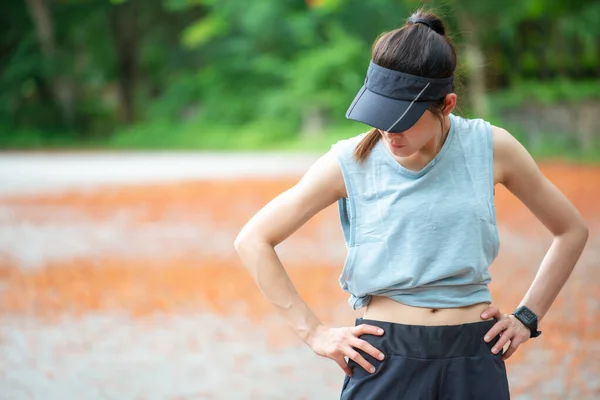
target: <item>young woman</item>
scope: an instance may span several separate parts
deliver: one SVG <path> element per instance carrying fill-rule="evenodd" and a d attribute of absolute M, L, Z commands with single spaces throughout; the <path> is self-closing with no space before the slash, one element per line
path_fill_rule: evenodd
<path fill-rule="evenodd" d="M 505 130 L 480 119 L 465 119 L 452 114 L 458 98 L 453 92 L 453 78 L 457 62 L 454 45 L 446 35 L 443 23 L 433 14 L 420 11 L 411 16 L 405 26 L 382 35 L 374 45 L 365 83 L 349 108 L 346 117 L 374 127 L 369 132 L 337 143 L 320 158 L 296 185 L 270 202 L 249 221 L 235 240 L 235 248 L 260 289 L 298 336 L 319 355 L 333 359 L 346 373 L 341 399 L 509 399 L 509 390 L 504 362 L 525 342 L 539 335 L 538 326 L 570 274 L 584 247 L 589 232 L 581 216 L 563 194 L 544 177 L 527 151 Z M 348 254 L 340 279 L 341 287 L 350 294 L 350 304 L 354 309 L 367 308 L 353 327 L 325 327 L 299 296 L 273 249 L 322 209 L 337 201 Z M 499 250 L 494 203 L 494 185 L 500 183 L 518 197 L 552 233 L 554 240 L 522 302 L 508 316 L 491 305 L 489 267 Z"/>

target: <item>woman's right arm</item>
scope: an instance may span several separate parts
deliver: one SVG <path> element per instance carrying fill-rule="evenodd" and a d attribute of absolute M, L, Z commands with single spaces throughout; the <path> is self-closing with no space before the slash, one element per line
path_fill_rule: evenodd
<path fill-rule="evenodd" d="M 293 285 L 274 248 L 297 230 L 317 213 L 347 195 L 339 163 L 334 152 L 330 151 L 317 160 L 295 186 L 284 192 L 271 201 L 250 219 L 237 236 L 234 246 L 245 267 L 248 269 L 259 289 L 300 339 L 310 346 L 318 355 L 334 359 L 346 373 L 352 375 L 344 356 L 351 358 L 368 371 L 374 371 L 372 366 L 354 348 L 358 348 L 378 359 L 383 359 L 383 354 L 366 342 L 357 337 L 363 334 L 382 335 L 383 331 L 377 327 L 366 325 L 344 328 L 332 328 L 324 326 L 304 302 Z"/>

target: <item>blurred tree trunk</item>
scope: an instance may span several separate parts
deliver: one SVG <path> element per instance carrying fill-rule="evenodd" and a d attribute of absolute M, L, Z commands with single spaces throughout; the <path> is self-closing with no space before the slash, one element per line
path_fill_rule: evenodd
<path fill-rule="evenodd" d="M 464 38 L 464 46 L 466 63 L 469 74 L 469 79 L 468 95 L 470 107 L 477 116 L 485 118 L 488 114 L 488 108 L 487 103 L 484 64 L 484 55 L 478 37 L 477 25 L 471 16 L 464 10 L 457 10 L 460 28 Z"/>
<path fill-rule="evenodd" d="M 46 0 L 27 0 L 28 9 L 35 26 L 38 40 L 45 64 L 49 67 L 50 75 L 50 89 L 53 100 L 58 104 L 61 114 L 64 123 L 71 128 L 75 125 L 75 91 L 73 86 L 65 76 L 60 72 L 56 72 L 57 64 L 57 58 L 56 45 L 54 35 L 54 28 Z"/>
<path fill-rule="evenodd" d="M 111 7 L 110 18 L 110 22 L 115 48 L 117 64 L 117 75 L 119 91 L 120 105 L 120 120 L 126 123 L 130 123 L 134 121 L 136 116 L 135 97 L 135 91 L 138 72 L 138 40 L 136 18 L 133 2 L 129 1 L 122 4 Z"/>
<path fill-rule="evenodd" d="M 302 117 L 301 136 L 305 138 L 309 139 L 317 137 L 322 134 L 327 124 L 325 112 L 321 108 L 317 107 L 308 107 L 303 111 Z"/>
<path fill-rule="evenodd" d="M 598 126 L 597 122 L 600 118 L 598 117 L 599 103 L 594 101 L 580 103 L 577 108 L 579 112 L 575 121 L 577 137 L 580 148 L 587 150 L 591 149 L 596 141 L 600 138 L 597 127 Z"/>

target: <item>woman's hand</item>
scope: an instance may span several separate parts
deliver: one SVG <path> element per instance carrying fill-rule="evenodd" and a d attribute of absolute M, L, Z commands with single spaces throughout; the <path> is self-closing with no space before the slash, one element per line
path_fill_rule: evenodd
<path fill-rule="evenodd" d="M 367 334 L 380 336 L 385 333 L 381 328 L 370 325 L 363 324 L 352 327 L 332 328 L 321 325 L 317 328 L 308 343 L 314 352 L 318 355 L 332 359 L 338 364 L 347 375 L 351 376 L 352 372 L 344 357 L 346 356 L 353 360 L 367 371 L 371 373 L 375 373 L 375 368 L 358 352 L 354 349 L 359 349 L 370 355 L 376 359 L 383 360 L 384 354 L 367 342 L 359 338 L 360 335 Z"/>
<path fill-rule="evenodd" d="M 510 344 L 506 351 L 502 354 L 502 359 L 505 360 L 512 356 L 519 346 L 530 338 L 531 332 L 527 327 L 512 315 L 508 316 L 500 312 L 498 308 L 491 306 L 483 312 L 481 316 L 484 320 L 491 318 L 497 319 L 496 324 L 488 331 L 484 337 L 484 342 L 491 342 L 497 335 L 501 335 L 499 339 L 492 349 L 493 354 L 498 354 L 510 339 Z"/>

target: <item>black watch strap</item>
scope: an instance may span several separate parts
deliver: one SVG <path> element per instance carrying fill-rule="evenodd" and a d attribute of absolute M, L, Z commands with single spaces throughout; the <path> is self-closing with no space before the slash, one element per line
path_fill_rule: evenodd
<path fill-rule="evenodd" d="M 542 332 L 538 330 L 538 319 L 536 314 L 531 310 L 525 306 L 521 306 L 515 310 L 512 314 L 530 330 L 532 338 L 538 337 Z"/>

